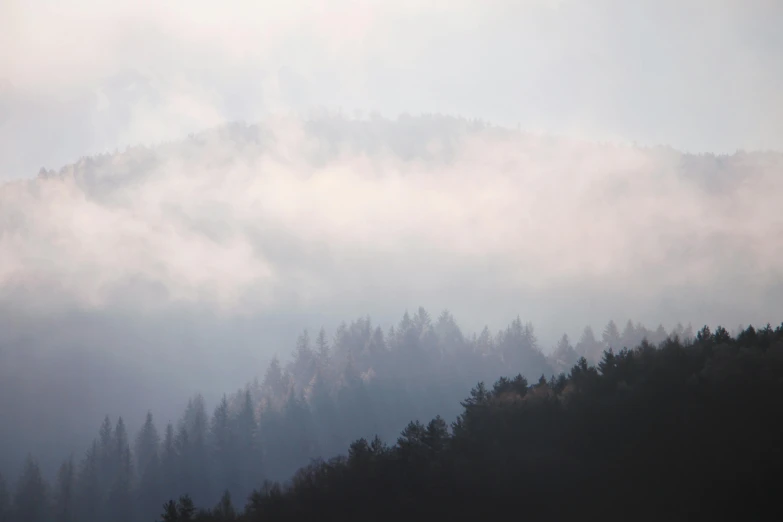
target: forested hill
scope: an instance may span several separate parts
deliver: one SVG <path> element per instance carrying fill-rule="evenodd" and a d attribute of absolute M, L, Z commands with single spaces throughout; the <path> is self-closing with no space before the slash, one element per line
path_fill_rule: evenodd
<path fill-rule="evenodd" d="M 462 404 L 463 414 L 449 427 L 439 416 L 427 423 L 411 422 L 391 447 L 378 439 L 354 441 L 345 457 L 316 462 L 298 471 L 285 486 L 268 483 L 252 494 L 242 516 L 237 514 L 226 496 L 214 510 L 195 512 L 187 496 L 166 505 L 162 521 L 384 520 L 439 519 L 475 520 L 497 514 L 532 520 L 584 519 L 589 520 L 724 520 L 735 517 L 756 521 L 776 511 L 781 483 L 783 422 L 783 325 L 774 330 L 747 328 L 733 339 L 724 328 L 701 330 L 691 344 L 671 339 L 656 348 L 645 341 L 633 350 L 607 351 L 596 368 L 581 360 L 565 375 L 531 384 L 524 377 L 501 378 L 490 388 L 479 382 Z"/>
<path fill-rule="evenodd" d="M 87 157 L 67 166 L 49 165 L 35 178 L 0 183 L 0 461 L 0 474 L 17 477 L 27 451 L 34 453 L 45 475 L 52 478 L 64 457 L 73 453 L 77 466 L 107 413 L 114 428 L 121 413 L 128 432 L 136 434 L 150 407 L 161 434 L 170 420 L 178 433 L 177 421 L 190 396 L 200 391 L 210 415 L 223 394 L 259 377 L 275 353 L 285 356 L 301 328 L 309 328 L 311 345 L 324 324 L 333 342 L 339 320 L 369 314 L 374 320 L 347 325 L 344 346 L 379 346 L 378 323 L 391 350 L 355 356 L 359 378 L 401 385 L 406 393 L 379 406 L 387 415 L 363 423 L 339 422 L 342 434 L 327 446 L 344 448 L 351 439 L 376 432 L 392 438 L 409 420 L 441 414 L 450 422 L 459 411 L 458 401 L 476 381 L 522 372 L 529 380 L 569 370 L 577 360 L 566 339 L 554 358 L 516 348 L 536 346 L 546 353 L 566 330 L 591 363 L 608 346 L 599 328 L 582 336 L 582 325 L 600 326 L 615 317 L 620 346 L 635 346 L 641 341 L 637 320 L 648 327 L 647 339 L 657 345 L 677 322 L 729 326 L 767 323 L 783 316 L 783 224 L 779 196 L 783 191 L 783 153 L 757 151 L 722 155 L 685 153 L 669 148 L 592 142 L 504 128 L 449 116 L 354 117 L 325 113 L 305 117 L 270 115 L 253 124 L 226 124 L 183 139 Z M 406 356 L 408 333 L 387 334 L 401 310 L 417 305 L 436 311 L 448 306 L 471 334 L 489 323 L 492 332 L 466 343 L 426 335 L 422 343 L 432 354 Z M 536 325 L 536 344 L 523 324 L 501 338 L 496 335 L 516 314 Z M 328 377 L 330 394 L 352 380 L 341 380 L 346 358 L 339 357 Z M 283 478 L 304 462 L 281 465 L 265 465 L 265 477 Z M 466 356 L 439 360 L 443 346 Z M 251 385 L 256 415 L 261 395 Z M 296 385 L 310 384 L 305 371 Z"/>
<path fill-rule="evenodd" d="M 531 379 L 530 370 L 547 372 L 556 364 L 535 348 L 532 327 L 516 321 L 495 336 L 464 338 L 447 312 L 432 324 L 422 309 L 386 334 L 363 320 L 341 327 L 331 344 L 322 332 L 313 341 L 303 333 L 290 365 L 273 361 L 261 383 L 252 383 L 221 402 L 209 418 L 202 398 L 192 399 L 180 422 L 159 433 L 151 413 L 137 437 L 130 440 L 123 420 L 107 421 L 82 459 L 65 461 L 54 483 L 49 485 L 31 456 L 20 478 L 8 485 L 0 476 L 0 519 L 4 522 L 151 521 L 162 521 L 394 520 L 432 516 L 466 519 L 504 510 L 537 520 L 573 516 L 606 519 L 660 520 L 724 515 L 737 508 L 747 516 L 773 504 L 781 461 L 783 394 L 783 327 L 746 328 L 733 335 L 723 328 L 703 328 L 692 337 L 673 332 L 656 345 L 644 339 L 633 349 L 607 349 L 594 367 L 564 339 L 559 352 L 575 359 L 568 371 Z M 506 374 L 526 366 L 525 375 L 501 378 L 492 385 L 465 386 L 459 411 L 448 400 L 460 383 L 477 372 Z M 620 347 L 624 340 L 612 321 L 600 337 Z M 584 338 L 593 333 L 588 329 L 576 348 L 586 356 Z M 304 466 L 291 477 L 291 465 Z"/>
<path fill-rule="evenodd" d="M 66 393 L 57 394 L 57 384 L 65 378 L 83 383 L 85 388 L 108 394 L 119 377 L 89 358 L 59 358 L 57 373 L 44 384 L 29 379 L 30 363 L 38 361 L 34 352 L 23 350 L 0 352 L 0 401 L 5 403 L 0 428 L 1 452 L 18 454 L 19 465 L 0 466 L 0 475 L 23 478 L 10 486 L 15 498 L 30 478 L 45 477 L 59 493 L 36 492 L 45 497 L 40 503 L 57 505 L 67 501 L 80 522 L 98 522 L 105 518 L 145 522 L 157 514 L 163 501 L 186 490 L 198 505 L 213 505 L 225 489 L 242 500 L 264 480 L 285 480 L 313 458 L 327 458 L 341 454 L 355 438 L 377 436 L 392 441 L 411 419 L 427 419 L 439 414 L 450 423 L 460 414 L 459 402 L 477 381 L 492 381 L 498 375 L 519 373 L 532 380 L 565 372 L 582 356 L 595 363 L 606 348 L 637 345 L 644 338 L 657 345 L 668 338 L 692 339 L 692 327 L 678 324 L 668 332 L 661 324 L 654 330 L 628 320 L 622 329 L 612 320 L 598 333 L 587 325 L 573 344 L 565 333 L 546 354 L 532 324 L 518 319 L 493 334 L 487 326 L 479 333 L 465 334 L 447 310 L 434 319 L 421 306 L 414 314 L 405 313 L 397 324 L 384 330 L 367 316 L 339 325 L 331 335 L 321 328 L 315 335 L 303 330 L 288 358 L 273 357 L 266 368 L 249 369 L 259 376 L 223 398 L 198 393 L 173 414 L 164 407 L 170 392 L 153 387 L 154 377 L 132 365 L 126 373 L 133 378 L 127 392 L 139 406 L 131 410 L 118 406 L 103 418 L 84 423 L 87 393 L 75 394 L 73 387 L 65 387 Z M 68 444 L 68 430 L 45 429 L 54 413 L 86 434 L 73 444 Z M 156 356 L 159 375 L 176 373 L 182 364 L 199 357 L 198 349 L 170 362 Z M 31 443 L 34 436 L 47 442 L 46 448 L 56 461 L 48 465 Z M 198 390 L 214 384 L 190 372 L 182 372 Z M 45 405 L 29 405 L 22 397 L 33 392 L 35 397 L 48 397 Z M 230 336 L 220 343 L 222 358 L 231 358 Z M 92 374 L 77 371 L 80 364 L 93 368 Z M 33 454 L 24 467 L 25 451 Z M 40 408 L 51 412 L 42 418 Z"/>

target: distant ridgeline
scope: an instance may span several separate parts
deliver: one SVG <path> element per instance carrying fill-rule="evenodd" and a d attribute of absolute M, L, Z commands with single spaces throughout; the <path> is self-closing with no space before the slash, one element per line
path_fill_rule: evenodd
<path fill-rule="evenodd" d="M 404 517 L 472 518 L 501 511 L 535 519 L 581 515 L 591 520 L 660 520 L 738 514 L 749 518 L 777 504 L 783 434 L 783 327 L 747 328 L 732 335 L 723 328 L 648 330 L 629 321 L 622 331 L 611 321 L 598 339 L 588 327 L 574 348 L 565 335 L 550 356 L 539 350 L 532 326 L 517 320 L 499 333 L 464 336 L 447 311 L 435 321 L 421 308 L 385 333 L 365 318 L 340 326 L 331 340 L 322 329 L 313 340 L 306 331 L 299 337 L 291 362 L 283 367 L 275 357 L 263 378 L 224 398 L 208 416 L 203 397 L 193 397 L 179 422 L 159 432 L 150 413 L 136 438 L 129 439 L 123 420 L 105 420 L 98 437 L 79 460 L 68 459 L 50 486 L 31 456 L 16 483 L 0 482 L 0 522 L 73 521 L 139 521 L 400 520 Z"/>

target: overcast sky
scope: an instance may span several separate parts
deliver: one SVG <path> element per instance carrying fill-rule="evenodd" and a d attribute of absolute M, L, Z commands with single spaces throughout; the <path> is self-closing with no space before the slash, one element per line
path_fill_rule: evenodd
<path fill-rule="evenodd" d="M 783 3 L 777 0 L 593 1 L 546 0 L 426 1 L 177 1 L 5 0 L 0 3 L 0 180 L 33 176 L 41 166 L 54 169 L 83 155 L 130 144 L 173 139 L 227 120 L 255 121 L 268 111 L 322 107 L 381 112 L 390 117 L 402 112 L 441 112 L 487 119 L 500 124 L 596 139 L 670 145 L 686 151 L 734 152 L 737 148 L 783 150 Z"/>

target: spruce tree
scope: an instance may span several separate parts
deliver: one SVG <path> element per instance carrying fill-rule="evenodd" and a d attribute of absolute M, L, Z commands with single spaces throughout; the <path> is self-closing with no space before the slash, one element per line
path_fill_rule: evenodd
<path fill-rule="evenodd" d="M 13 516 L 16 520 L 27 522 L 48 522 L 50 505 L 49 507 L 48 489 L 36 460 L 28 456 L 25 463 L 23 473 L 18 482 L 13 502 Z"/>
<path fill-rule="evenodd" d="M 73 459 L 69 459 L 60 466 L 57 476 L 57 487 L 54 499 L 54 518 L 55 522 L 75 522 L 75 481 L 76 479 Z"/>

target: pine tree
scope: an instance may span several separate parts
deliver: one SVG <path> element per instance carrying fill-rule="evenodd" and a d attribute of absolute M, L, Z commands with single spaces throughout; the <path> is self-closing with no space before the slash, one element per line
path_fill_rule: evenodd
<path fill-rule="evenodd" d="M 655 331 L 651 336 L 649 340 L 654 346 L 658 346 L 662 343 L 665 342 L 668 337 L 668 335 L 663 325 L 659 324 Z"/>
<path fill-rule="evenodd" d="M 171 500 L 164 504 L 164 510 L 161 516 L 162 522 L 191 522 L 195 521 L 196 511 L 194 504 L 189 495 L 180 496 L 178 503 Z"/>
<path fill-rule="evenodd" d="M 186 409 L 182 423 L 182 428 L 187 434 L 187 446 L 181 449 L 182 460 L 188 465 L 188 475 L 183 477 L 187 490 L 196 503 L 203 504 L 214 501 L 210 495 L 210 483 L 211 471 L 209 463 L 209 454 L 207 443 L 209 424 L 203 397 L 199 394 L 190 400 Z"/>
<path fill-rule="evenodd" d="M 275 355 L 268 366 L 262 385 L 264 392 L 273 402 L 278 403 L 284 399 L 286 390 L 284 379 L 281 366 L 278 357 Z"/>
<path fill-rule="evenodd" d="M 616 324 L 612 319 L 606 326 L 602 334 L 602 339 L 604 343 L 606 349 L 610 348 L 618 350 L 622 348 L 621 343 L 621 339 L 619 330 Z"/>
<path fill-rule="evenodd" d="M 136 437 L 134 444 L 135 465 L 139 480 L 136 491 L 137 513 L 140 519 L 153 519 L 160 505 L 161 493 L 160 461 L 159 456 L 160 437 L 151 412 L 148 412 L 143 425 Z"/>
<path fill-rule="evenodd" d="M 576 343 L 576 353 L 579 357 L 583 357 L 587 360 L 592 361 L 597 361 L 600 356 L 602 350 L 601 345 L 596 339 L 593 330 L 590 326 L 585 326 L 578 343 Z"/>
<path fill-rule="evenodd" d="M 243 397 L 241 408 L 232 422 L 236 439 L 235 447 L 240 459 L 238 463 L 238 480 L 242 497 L 247 495 L 257 483 L 261 482 L 261 457 L 258 427 L 251 395 L 247 390 Z"/>
<path fill-rule="evenodd" d="M 691 343 L 694 339 L 694 332 L 693 327 L 691 323 L 688 323 L 688 324 L 683 331 L 681 341 L 687 343 Z"/>
<path fill-rule="evenodd" d="M 440 345 L 447 347 L 455 353 L 462 353 L 466 345 L 463 333 L 457 325 L 452 315 L 448 310 L 444 310 L 439 317 L 434 327 L 434 330 L 439 339 Z"/>
<path fill-rule="evenodd" d="M 642 338 L 637 338 L 637 332 L 631 320 L 629 319 L 626 324 L 622 333 L 621 338 L 620 346 L 614 348 L 617 350 L 619 350 L 623 348 L 627 348 L 631 349 L 638 345 Z"/>
<path fill-rule="evenodd" d="M 104 489 L 101 484 L 100 469 L 100 446 L 98 440 L 94 440 L 92 444 L 88 449 L 80 465 L 77 482 L 76 493 L 76 502 L 75 511 L 77 514 L 77 520 L 86 522 L 98 520 L 104 503 Z"/>
<path fill-rule="evenodd" d="M 165 433 L 161 449 L 160 460 L 161 470 L 160 474 L 161 480 L 161 488 L 164 498 L 169 498 L 178 494 L 182 491 L 180 478 L 179 465 L 179 456 L 177 450 L 177 444 L 173 425 L 169 422 L 166 427 Z"/>
<path fill-rule="evenodd" d="M 59 469 L 57 477 L 57 489 L 54 501 L 54 518 L 55 522 L 75 522 L 74 504 L 75 486 L 75 471 L 73 461 L 74 460 L 70 459 L 63 463 Z"/>
<path fill-rule="evenodd" d="M 144 423 L 135 440 L 134 449 L 136 460 L 136 468 L 141 476 L 153 460 L 157 457 L 160 443 L 160 438 L 151 412 L 148 412 Z"/>
<path fill-rule="evenodd" d="M 127 433 L 123 419 L 119 417 L 114 432 L 114 453 L 112 458 L 114 471 L 114 475 L 111 483 L 109 495 L 109 512 L 112 513 L 111 520 L 118 522 L 124 522 L 132 520 L 133 501 L 131 495 L 131 490 L 133 479 L 132 457 L 129 445 Z"/>
<path fill-rule="evenodd" d="M 316 432 L 319 436 L 318 445 L 321 455 L 326 457 L 337 454 L 342 448 L 342 443 L 339 424 L 338 411 L 326 380 L 319 370 L 314 377 L 310 387 L 309 402 L 311 409 Z"/>
<path fill-rule="evenodd" d="M 684 333 L 684 328 L 682 324 L 683 323 L 678 322 L 672 330 L 669 335 L 669 338 L 673 338 L 672 339 L 676 338 L 683 342 L 684 339 L 683 335 Z"/>
<path fill-rule="evenodd" d="M 150 456 L 144 469 L 139 474 L 139 482 L 136 490 L 137 506 L 136 512 L 140 520 L 152 520 L 157 511 L 161 501 L 165 498 L 162 494 L 161 480 L 161 470 L 160 461 L 157 452 Z"/>
<path fill-rule="evenodd" d="M 232 502 L 231 494 L 227 489 L 223 494 L 218 504 L 213 510 L 213 517 L 221 522 L 235 522 L 237 519 L 237 514 Z"/>
<path fill-rule="evenodd" d="M 24 470 L 18 483 L 13 503 L 13 515 L 16 520 L 27 522 L 47 522 L 49 515 L 49 501 L 47 492 L 48 488 L 44 480 L 37 462 L 29 455 L 26 460 Z"/>
<path fill-rule="evenodd" d="M 554 364 L 557 371 L 562 372 L 568 371 L 576 362 L 578 360 L 578 356 L 575 350 L 571 345 L 567 334 L 564 334 L 559 341 L 553 354 Z"/>
<path fill-rule="evenodd" d="M 191 446 L 190 435 L 187 430 L 185 423 L 181 421 L 177 429 L 177 433 L 175 439 L 176 457 L 176 466 L 175 470 L 177 482 L 181 491 L 187 492 L 192 490 L 193 486 L 193 463 L 190 457 L 192 451 Z"/>
<path fill-rule="evenodd" d="M 313 429 L 311 412 L 306 403 L 292 388 L 282 412 L 283 432 L 285 436 L 285 455 L 284 462 L 288 468 L 285 474 L 289 475 L 299 467 L 307 464 L 311 458 L 316 458 L 315 443 L 312 436 Z"/>
<path fill-rule="evenodd" d="M 232 428 L 232 422 L 229 404 L 225 394 L 213 412 L 210 428 L 213 468 L 216 474 L 216 482 L 234 493 L 239 491 L 237 472 L 239 460 L 236 450 L 236 442 Z"/>
<path fill-rule="evenodd" d="M 382 330 L 378 325 L 374 330 L 368 345 L 368 353 L 370 357 L 370 364 L 375 365 L 383 362 L 383 357 L 387 356 L 387 347 L 385 337 Z"/>
<path fill-rule="evenodd" d="M 302 334 L 298 337 L 293 361 L 291 365 L 291 372 L 297 389 L 303 389 L 310 381 L 316 369 L 317 363 L 316 356 L 310 345 L 310 338 L 307 330 L 304 330 Z"/>
<path fill-rule="evenodd" d="M 112 424 L 108 414 L 104 419 L 100 429 L 98 442 L 99 446 L 98 459 L 98 486 L 101 492 L 99 497 L 104 501 L 99 507 L 102 518 L 110 518 L 112 511 L 109 504 L 111 491 L 115 479 L 117 466 L 117 454 L 113 434 Z"/>
<path fill-rule="evenodd" d="M 331 356 L 330 349 L 325 329 L 322 327 L 319 331 L 316 341 L 316 354 L 319 368 L 322 372 L 330 366 L 331 362 Z"/>

